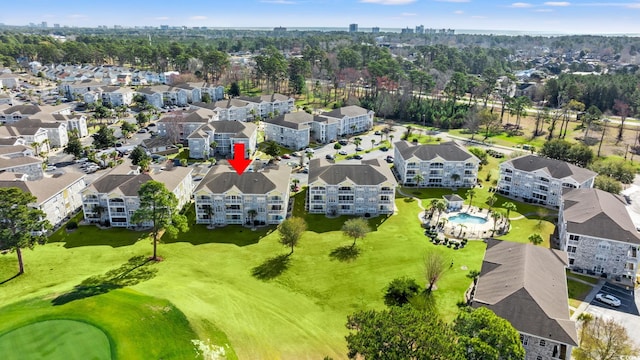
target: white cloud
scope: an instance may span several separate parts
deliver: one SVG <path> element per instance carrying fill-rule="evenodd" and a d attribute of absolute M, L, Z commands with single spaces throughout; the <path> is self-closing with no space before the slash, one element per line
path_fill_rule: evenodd
<path fill-rule="evenodd" d="M 471 1 L 469 0 L 436 0 L 434 1 L 441 2 L 458 3 L 467 3 Z"/>
<path fill-rule="evenodd" d="M 197 15 L 196 16 L 192 16 L 188 19 L 193 20 L 206 20 L 207 18 L 207 16 Z"/>
<path fill-rule="evenodd" d="M 473 15 L 475 16 L 471 16 L 471 18 L 478 19 L 484 19 L 488 18 L 486 16 L 478 15 Z"/>
<path fill-rule="evenodd" d="M 511 3 L 510 7 L 515 8 L 529 8 L 533 6 L 532 4 L 528 3 L 521 2 Z"/>
<path fill-rule="evenodd" d="M 401 14 L 401 16 L 408 17 L 417 16 L 417 13 L 413 13 L 405 12 Z"/>
<path fill-rule="evenodd" d="M 461 10 L 457 10 L 452 13 L 459 15 L 460 15 L 464 13 L 465 12 Z"/>
<path fill-rule="evenodd" d="M 361 3 L 371 3 L 385 5 L 404 5 L 412 3 L 418 0 L 360 0 Z"/>
<path fill-rule="evenodd" d="M 167 20 L 171 19 L 167 16 L 158 16 L 160 17 L 155 17 L 155 20 Z"/>
<path fill-rule="evenodd" d="M 288 0 L 260 0 L 260 2 L 265 3 L 277 4 L 281 4 L 288 5 L 297 4 L 297 2 Z"/>
<path fill-rule="evenodd" d="M 569 6 L 572 4 L 569 2 L 545 2 L 544 5 L 549 6 L 564 7 Z"/>
<path fill-rule="evenodd" d="M 88 18 L 88 16 L 84 14 L 72 14 L 68 15 L 68 18 L 75 19 L 81 19 Z"/>
<path fill-rule="evenodd" d="M 548 9 L 542 8 L 543 9 L 538 9 L 534 10 L 534 12 L 538 12 L 545 13 L 553 12 L 553 10 L 552 9 Z"/>
<path fill-rule="evenodd" d="M 629 4 L 626 6 L 627 8 L 636 9 L 640 9 L 640 3 L 632 3 L 634 4 Z"/>

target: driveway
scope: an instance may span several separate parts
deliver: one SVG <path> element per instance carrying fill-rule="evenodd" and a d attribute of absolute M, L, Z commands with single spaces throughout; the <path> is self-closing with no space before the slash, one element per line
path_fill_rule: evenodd
<path fill-rule="evenodd" d="M 640 339 L 635 335 L 640 334 L 640 314 L 638 310 L 640 302 L 640 297 L 636 297 L 633 288 L 628 289 L 620 286 L 609 283 L 605 283 L 599 293 L 610 294 L 621 300 L 621 306 L 617 308 L 608 305 L 599 301 L 594 298 L 585 311 L 599 317 L 606 319 L 612 319 L 626 328 L 631 338 L 636 340 L 636 344 L 640 347 Z M 640 359 L 639 356 L 634 359 Z"/>

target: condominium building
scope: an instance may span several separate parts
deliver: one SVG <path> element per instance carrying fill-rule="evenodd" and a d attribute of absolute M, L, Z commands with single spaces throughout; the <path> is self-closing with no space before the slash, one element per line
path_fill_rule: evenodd
<path fill-rule="evenodd" d="M 306 112 L 301 111 L 280 115 L 271 119 L 265 119 L 264 124 L 265 140 L 275 141 L 277 143 L 288 148 L 297 150 L 305 148 L 309 146 L 309 142 L 311 127 L 314 117 Z"/>

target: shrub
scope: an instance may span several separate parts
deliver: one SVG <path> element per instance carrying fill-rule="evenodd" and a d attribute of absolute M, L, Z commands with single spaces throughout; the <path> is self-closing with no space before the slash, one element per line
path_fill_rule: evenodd
<path fill-rule="evenodd" d="M 401 306 L 407 304 L 411 298 L 418 294 L 421 289 L 414 279 L 404 277 L 402 278 L 397 278 L 391 281 L 387 287 L 384 297 L 384 303 L 388 306 Z"/>
<path fill-rule="evenodd" d="M 73 230 L 78 228 L 78 224 L 77 222 L 72 220 L 67 223 L 66 228 L 68 230 Z"/>

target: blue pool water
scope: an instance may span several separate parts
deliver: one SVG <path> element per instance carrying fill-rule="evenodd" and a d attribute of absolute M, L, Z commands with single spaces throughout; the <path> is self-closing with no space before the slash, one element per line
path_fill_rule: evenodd
<path fill-rule="evenodd" d="M 448 218 L 448 219 L 450 223 L 464 223 L 479 224 L 483 224 L 487 222 L 486 218 L 470 215 L 466 213 L 461 213 L 459 214 Z"/>

